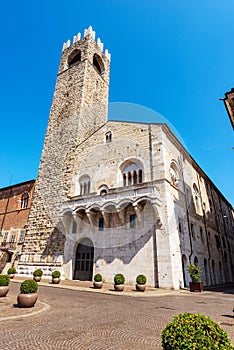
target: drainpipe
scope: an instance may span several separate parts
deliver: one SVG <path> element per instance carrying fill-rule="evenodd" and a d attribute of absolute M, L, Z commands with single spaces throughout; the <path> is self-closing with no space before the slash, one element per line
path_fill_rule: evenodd
<path fill-rule="evenodd" d="M 150 176 L 152 182 L 153 180 L 153 164 L 152 149 L 152 132 L 150 123 L 148 127 L 149 137 L 149 151 L 150 167 Z"/>

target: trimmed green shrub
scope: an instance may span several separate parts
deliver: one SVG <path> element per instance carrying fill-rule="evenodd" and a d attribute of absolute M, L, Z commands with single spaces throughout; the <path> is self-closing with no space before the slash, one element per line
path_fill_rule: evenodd
<path fill-rule="evenodd" d="M 147 280 L 146 276 L 142 274 L 138 275 L 136 279 L 136 283 L 139 284 L 143 285 L 146 284 Z"/>
<path fill-rule="evenodd" d="M 23 294 L 27 294 L 36 293 L 38 288 L 38 283 L 36 281 L 32 280 L 26 280 L 22 282 L 20 288 L 20 292 Z"/>
<path fill-rule="evenodd" d="M 201 282 L 201 271 L 200 267 L 196 264 L 188 264 L 187 267 L 187 271 L 189 274 L 192 280 L 192 282 L 198 283 L 196 282 Z"/>
<path fill-rule="evenodd" d="M 52 278 L 60 278 L 61 274 L 60 271 L 56 270 L 52 272 Z"/>
<path fill-rule="evenodd" d="M 0 274 L 0 286 L 8 286 L 10 282 L 10 277 L 8 275 L 4 275 Z"/>
<path fill-rule="evenodd" d="M 16 269 L 13 267 L 12 267 L 8 269 L 7 273 L 8 275 L 13 274 L 14 274 L 16 273 Z"/>
<path fill-rule="evenodd" d="M 102 280 L 102 275 L 100 274 L 96 274 L 94 277 L 94 281 L 97 282 L 101 282 Z"/>
<path fill-rule="evenodd" d="M 44 272 L 40 269 L 38 269 L 34 271 L 33 274 L 34 277 L 42 277 L 43 273 Z"/>
<path fill-rule="evenodd" d="M 124 284 L 125 282 L 125 276 L 124 278 L 123 274 L 116 274 L 114 277 L 114 284 L 117 285 Z"/>
<path fill-rule="evenodd" d="M 220 349 L 225 350 L 229 350 L 234 349 L 230 341 L 226 332 L 220 328 L 220 326 L 208 317 L 198 314 L 183 313 L 175 317 L 172 322 L 167 325 L 163 331 L 161 336 L 162 342 L 162 348 L 165 350 L 204 350 L 202 349 L 211 350 L 218 350 Z"/>

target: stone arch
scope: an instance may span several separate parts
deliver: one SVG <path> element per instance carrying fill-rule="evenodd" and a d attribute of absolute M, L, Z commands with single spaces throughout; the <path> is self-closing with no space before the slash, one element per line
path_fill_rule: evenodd
<path fill-rule="evenodd" d="M 77 49 L 75 49 L 68 57 L 68 62 L 67 60 L 68 66 L 69 67 L 70 67 L 81 61 L 81 51 Z"/>
<path fill-rule="evenodd" d="M 95 53 L 93 56 L 93 65 L 100 74 L 102 74 L 103 73 L 105 69 L 104 64 L 101 57 L 97 54 Z"/>
<path fill-rule="evenodd" d="M 135 185 L 144 182 L 144 167 L 142 162 L 138 159 L 134 158 L 131 158 L 126 160 L 122 163 L 121 164 L 119 168 L 121 172 L 122 181 L 122 185 L 125 186 Z"/>
<path fill-rule="evenodd" d="M 111 143 L 112 141 L 112 133 L 113 132 L 109 131 L 107 133 L 106 131 L 105 138 L 105 142 L 107 143 Z"/>
<path fill-rule="evenodd" d="M 184 287 L 186 287 L 186 289 L 189 285 L 189 280 L 187 270 L 187 262 L 188 262 L 187 258 L 185 254 L 183 254 L 182 257 L 182 267 L 183 277 Z"/>
<path fill-rule="evenodd" d="M 81 239 L 76 246 L 75 253 L 75 257 L 74 270 L 73 279 L 76 280 L 87 281 L 85 280 L 92 281 L 93 274 L 94 252 L 94 247 L 93 243 L 90 238 L 84 237 L 86 238 Z"/>
<path fill-rule="evenodd" d="M 98 188 L 98 192 L 100 196 L 105 196 L 108 192 L 109 194 L 109 190 L 110 191 L 108 186 L 104 184 L 103 184 Z"/>
<path fill-rule="evenodd" d="M 67 210 L 65 210 L 62 215 L 62 219 L 64 227 L 65 227 L 66 233 L 70 233 L 72 230 L 72 226 L 74 221 L 73 218 L 73 212 L 69 209 Z"/>
<path fill-rule="evenodd" d="M 80 193 L 80 195 L 85 195 L 89 193 L 90 193 L 90 189 L 91 183 L 89 175 L 85 174 L 86 175 L 82 175 L 79 179 Z"/>

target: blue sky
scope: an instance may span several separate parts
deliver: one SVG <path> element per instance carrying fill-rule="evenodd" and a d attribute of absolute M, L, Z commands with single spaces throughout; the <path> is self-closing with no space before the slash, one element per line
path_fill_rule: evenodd
<path fill-rule="evenodd" d="M 231 203 L 234 204 L 234 192 L 233 179 L 234 167 L 233 158 L 234 134 L 222 101 L 225 92 L 234 87 L 233 63 L 234 59 L 234 23 L 233 19 L 234 7 L 234 0 L 217 1 L 201 0 L 166 0 L 162 1 L 154 0 L 82 1 L 76 0 L 14 1 L 1 3 L 2 17 L 0 22 L 1 36 L 1 53 L 0 57 L 1 75 L 1 104 L 2 108 L 0 162 L 1 166 L 0 187 L 36 178 L 50 109 L 63 42 L 91 25 L 112 54 L 110 92 L 110 102 L 122 102 L 135 103 L 154 109 L 171 122 L 178 131 L 191 154 L 202 168 Z M 155 122 L 151 118 L 136 116 L 135 121 Z"/>

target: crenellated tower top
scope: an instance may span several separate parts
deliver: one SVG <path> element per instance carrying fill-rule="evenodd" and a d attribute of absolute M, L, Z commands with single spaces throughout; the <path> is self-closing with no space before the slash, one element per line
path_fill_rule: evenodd
<path fill-rule="evenodd" d="M 78 34 L 73 36 L 73 41 L 72 45 L 70 40 L 67 40 L 63 45 L 62 51 L 63 51 L 68 48 L 74 44 L 82 39 L 82 38 L 80 31 Z M 98 37 L 96 42 L 102 53 L 104 53 L 108 60 L 110 61 L 111 59 L 111 55 L 108 50 L 109 49 L 105 49 L 105 51 L 103 51 L 104 49 L 104 44 L 102 43 L 100 38 Z M 89 34 L 95 41 L 96 33 L 92 28 L 92 26 L 89 26 L 89 28 L 84 30 L 84 35 L 83 37 L 87 37 Z"/>

